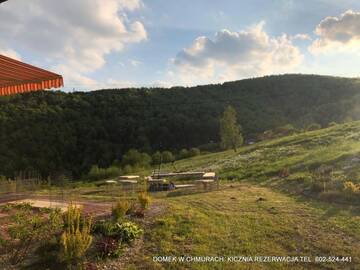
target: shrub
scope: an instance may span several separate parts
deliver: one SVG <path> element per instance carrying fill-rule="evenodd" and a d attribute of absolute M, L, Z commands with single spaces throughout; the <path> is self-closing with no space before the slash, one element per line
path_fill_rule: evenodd
<path fill-rule="evenodd" d="M 139 193 L 138 197 L 138 201 L 141 207 L 141 209 L 147 209 L 149 206 L 151 202 L 151 200 L 150 196 L 149 196 L 144 192 L 140 193 Z"/>
<path fill-rule="evenodd" d="M 72 204 L 69 204 L 67 211 L 64 216 L 66 223 L 65 231 L 62 233 L 60 241 L 61 250 L 60 251 L 60 259 L 65 262 L 70 266 L 74 264 L 78 264 L 83 257 L 90 246 L 92 241 L 92 237 L 90 233 L 91 227 L 91 219 L 81 219 L 81 209 L 76 206 Z M 83 222 L 80 221 L 83 220 Z"/>
<path fill-rule="evenodd" d="M 321 129 L 321 125 L 320 125 L 316 123 L 314 123 L 310 124 L 310 125 L 306 127 L 306 131 L 312 131 L 316 130 Z"/>
<path fill-rule="evenodd" d="M 99 253 L 101 257 L 109 257 L 116 258 L 120 256 L 121 252 L 121 242 L 120 242 L 113 238 L 108 236 L 107 236 L 100 238 L 95 245 L 98 253 Z"/>
<path fill-rule="evenodd" d="M 103 220 L 96 223 L 92 232 L 97 233 L 105 237 L 109 237 L 118 241 L 128 243 L 138 237 L 143 231 L 135 224 L 131 222 L 123 222 L 125 223 L 114 222 L 110 220 Z"/>
<path fill-rule="evenodd" d="M 112 207 L 112 216 L 114 219 L 114 220 L 118 221 L 123 219 L 129 210 L 131 206 L 129 202 L 125 200 L 118 200 L 115 205 L 115 206 Z"/>
<path fill-rule="evenodd" d="M 200 155 L 200 150 L 197 148 L 191 148 L 189 151 L 189 156 L 192 157 Z"/>
<path fill-rule="evenodd" d="M 133 172 L 133 167 L 130 165 L 125 165 L 123 168 L 123 172 L 124 174 L 128 174 L 132 172 Z"/>
<path fill-rule="evenodd" d="M 109 178 L 113 178 L 122 174 L 122 170 L 118 167 L 114 166 L 112 166 L 108 168 L 100 168 L 96 165 L 93 165 L 90 170 L 87 176 L 87 178 L 93 181 L 105 179 Z"/>
<path fill-rule="evenodd" d="M 131 222 L 126 222 L 122 224 L 118 224 L 117 230 L 117 235 L 120 236 L 121 241 L 125 243 L 129 243 L 139 237 L 143 232 L 144 231 L 135 224 Z"/>
<path fill-rule="evenodd" d="M 328 127 L 332 127 L 338 125 L 336 122 L 330 122 L 328 125 Z"/>
<path fill-rule="evenodd" d="M 148 154 L 139 152 L 139 151 L 135 149 L 130 149 L 122 158 L 122 162 L 123 166 L 129 165 L 133 167 L 147 167 L 149 166 L 151 162 L 151 158 Z"/>
<path fill-rule="evenodd" d="M 296 133 L 296 129 L 293 125 L 289 124 L 283 126 L 281 126 L 274 129 L 274 133 L 277 135 L 282 136 L 292 135 L 292 134 Z"/>
<path fill-rule="evenodd" d="M 169 151 L 165 151 L 163 152 L 162 153 L 162 161 L 165 163 L 170 163 L 174 161 L 175 159 L 173 154 Z"/>
<path fill-rule="evenodd" d="M 179 159 L 184 159 L 189 157 L 189 151 L 186 149 L 181 149 L 179 153 Z"/>
<path fill-rule="evenodd" d="M 115 228 L 115 223 L 110 220 L 100 220 L 96 222 L 95 223 L 92 227 L 92 232 L 98 234 L 100 234 L 104 236 L 111 236 L 114 234 Z"/>
<path fill-rule="evenodd" d="M 161 163 L 162 161 L 162 156 L 160 152 L 158 151 L 156 151 L 152 156 L 152 163 L 155 165 L 157 165 Z"/>

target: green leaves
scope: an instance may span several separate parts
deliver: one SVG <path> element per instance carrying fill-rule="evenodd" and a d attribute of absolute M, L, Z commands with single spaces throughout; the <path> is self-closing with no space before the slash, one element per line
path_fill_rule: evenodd
<path fill-rule="evenodd" d="M 243 138 L 240 132 L 240 127 L 237 123 L 236 112 L 234 108 L 230 106 L 228 106 L 225 110 L 222 117 L 220 119 L 220 131 L 221 145 L 223 149 L 234 149 L 234 151 L 236 151 L 238 147 L 242 145 L 243 141 Z"/>

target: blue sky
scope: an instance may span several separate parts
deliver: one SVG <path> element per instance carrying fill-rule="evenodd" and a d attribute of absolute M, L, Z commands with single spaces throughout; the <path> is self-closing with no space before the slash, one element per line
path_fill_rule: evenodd
<path fill-rule="evenodd" d="M 184 0 L 180 1 L 160 0 L 71 0 L 10 0 L 0 6 L 0 53 L 17 58 L 23 61 L 55 71 L 63 75 L 66 83 L 66 90 L 90 90 L 94 89 L 141 86 L 162 86 L 207 84 L 272 74 L 295 73 L 311 73 L 355 77 L 360 69 L 360 1 L 311 0 L 304 1 L 286 0 L 256 0 L 248 1 L 222 0 Z"/>

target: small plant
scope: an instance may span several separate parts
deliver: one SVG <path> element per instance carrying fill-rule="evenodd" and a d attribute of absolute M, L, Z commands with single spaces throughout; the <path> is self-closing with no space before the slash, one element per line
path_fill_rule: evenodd
<path fill-rule="evenodd" d="M 343 184 L 344 188 L 344 191 L 348 193 L 349 194 L 354 194 L 360 192 L 360 186 L 355 184 L 351 181 L 347 181 Z"/>
<path fill-rule="evenodd" d="M 100 234 L 104 236 L 113 236 L 116 228 L 115 226 L 116 222 L 115 224 L 112 220 L 98 220 L 92 227 L 92 232 L 98 234 Z"/>
<path fill-rule="evenodd" d="M 64 216 L 64 220 L 66 223 L 65 231 L 62 233 L 60 241 L 61 250 L 60 251 L 60 259 L 68 264 L 70 268 L 74 264 L 78 264 L 83 257 L 90 246 L 92 241 L 92 237 L 90 233 L 91 225 L 91 219 L 81 219 L 81 209 L 76 206 L 72 204 L 69 204 L 68 209 Z M 83 222 L 79 221 L 83 220 Z"/>
<path fill-rule="evenodd" d="M 115 206 L 112 207 L 112 217 L 113 217 L 115 221 L 119 221 L 123 219 L 130 209 L 131 208 L 131 204 L 128 201 L 124 200 L 118 200 L 115 205 Z"/>
<path fill-rule="evenodd" d="M 125 243 L 129 243 L 139 237 L 143 232 L 144 231 L 135 224 L 131 222 L 126 222 L 122 224 L 117 224 L 117 235 L 120 236 L 121 241 Z"/>
<path fill-rule="evenodd" d="M 142 193 L 139 193 L 138 197 L 138 201 L 140 205 L 141 208 L 143 209 L 147 209 L 149 206 L 151 202 L 151 200 L 150 196 L 149 196 L 144 192 L 140 192 Z"/>

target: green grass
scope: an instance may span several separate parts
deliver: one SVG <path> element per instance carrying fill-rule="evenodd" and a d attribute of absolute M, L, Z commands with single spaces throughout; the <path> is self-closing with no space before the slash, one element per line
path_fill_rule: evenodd
<path fill-rule="evenodd" d="M 156 218 L 151 229 L 147 230 L 145 245 L 139 254 L 134 254 L 133 266 L 141 266 L 147 269 L 249 269 L 247 264 L 223 263 L 202 264 L 198 263 L 188 264 L 154 263 L 151 256 L 164 255 L 218 256 L 309 256 L 313 259 L 315 255 L 327 256 L 352 256 L 354 266 L 360 267 L 360 259 L 358 250 L 360 249 L 360 227 L 358 226 L 360 219 L 355 217 L 349 221 L 349 214 L 344 209 L 342 214 L 336 213 L 329 213 L 330 209 L 326 209 L 319 205 L 303 201 L 273 191 L 267 188 L 253 186 L 246 184 L 238 184 L 223 190 L 210 193 L 163 199 L 160 203 L 165 203 L 168 211 L 163 216 Z M 295 264 L 289 265 L 277 263 L 270 264 L 251 264 L 252 269 L 308 269 L 345 269 L 351 265 L 337 264 Z M 264 200 L 258 201 L 261 196 Z"/>
<path fill-rule="evenodd" d="M 144 246 L 139 253 L 133 256 L 128 269 L 282 269 L 360 269 L 360 194 L 348 198 L 344 193 L 342 183 L 349 180 L 355 183 L 360 183 L 360 122 L 353 122 L 325 129 L 298 134 L 243 147 L 236 152 L 228 151 L 203 155 L 188 159 L 178 161 L 174 164 L 178 170 L 214 170 L 219 174 L 227 189 L 212 192 L 175 197 L 159 198 L 155 202 L 166 207 L 166 213 L 156 218 L 147 232 Z M 313 260 L 315 256 L 351 256 L 353 262 L 349 264 L 334 263 L 286 264 L 277 263 L 263 264 L 233 264 L 213 263 L 209 264 L 163 263 L 153 262 L 152 255 L 171 256 L 189 255 L 194 256 L 240 256 L 267 256 L 310 256 Z M 316 181 L 313 172 L 323 164 L 333 167 L 330 184 L 325 192 L 314 192 L 310 189 Z M 279 171 L 288 167 L 290 174 L 286 177 L 279 177 Z M 173 171 L 172 165 L 164 165 L 163 170 Z M 257 201 L 261 197 L 265 200 Z"/>

